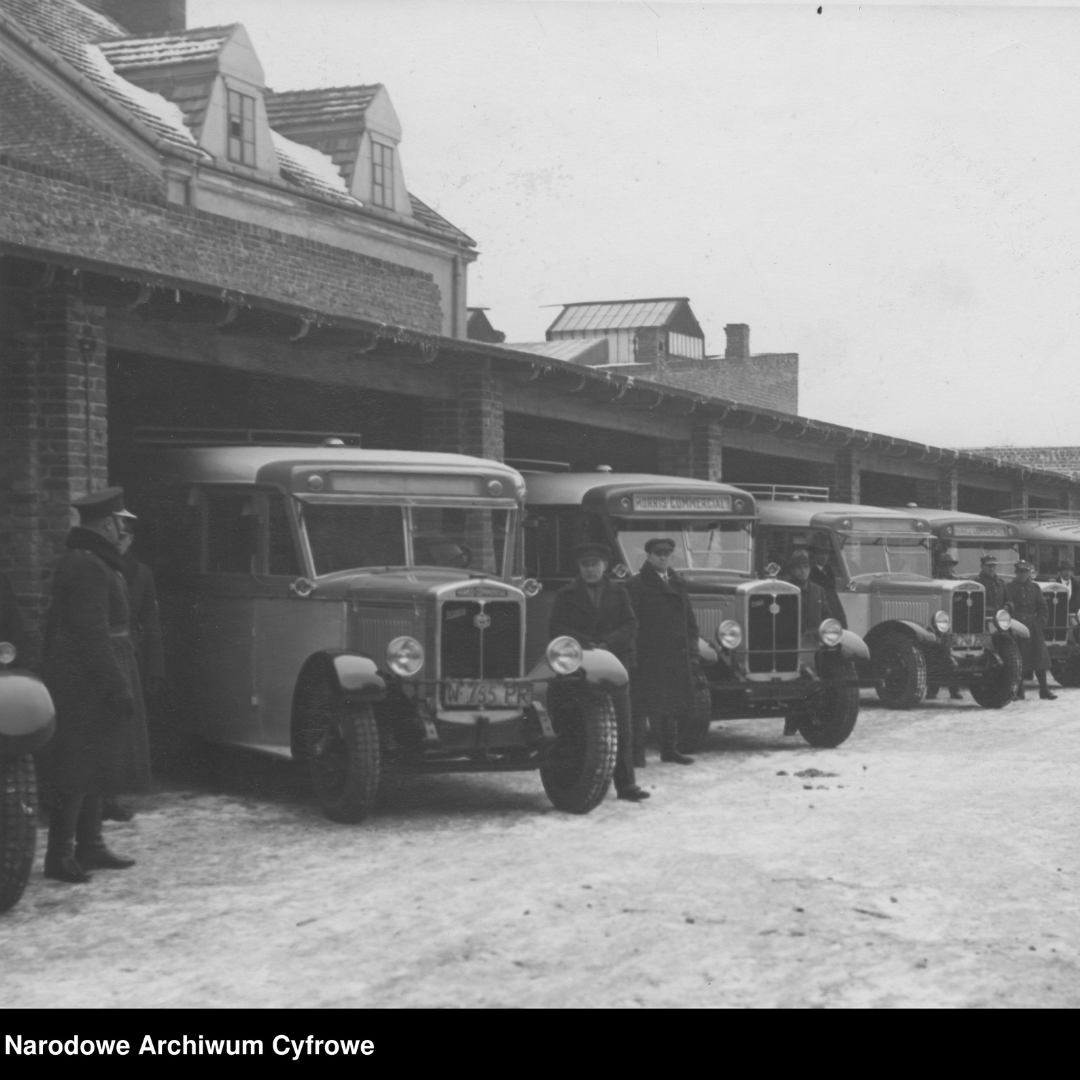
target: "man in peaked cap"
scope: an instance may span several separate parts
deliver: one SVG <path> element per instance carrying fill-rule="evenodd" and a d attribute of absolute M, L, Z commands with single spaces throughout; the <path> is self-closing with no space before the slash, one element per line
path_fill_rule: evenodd
<path fill-rule="evenodd" d="M 843 629 L 847 629 L 847 620 L 845 611 L 836 586 L 836 575 L 830 564 L 831 545 L 827 536 L 819 534 L 813 538 L 810 550 L 810 569 L 809 580 L 819 587 L 824 593 L 827 616 L 837 620 Z"/>
<path fill-rule="evenodd" d="M 954 568 L 958 565 L 958 560 L 947 551 L 938 556 L 935 574 L 936 578 L 942 580 L 959 580 Z M 955 675 L 950 673 L 951 677 L 947 682 L 950 699 L 962 701 L 963 697 L 958 679 Z M 940 688 L 938 683 L 929 681 L 926 696 L 926 700 L 932 700 L 936 698 Z"/>
<path fill-rule="evenodd" d="M 79 525 L 71 529 L 66 542 L 67 550 L 56 567 L 46 633 L 44 678 L 56 704 L 57 730 L 48 752 L 57 802 L 51 814 L 45 865 L 45 876 L 69 883 L 86 883 L 89 869 L 125 869 L 135 862 L 109 851 L 102 837 L 102 796 L 148 790 L 150 775 L 146 721 L 135 651 L 129 632 L 129 602 L 118 544 L 121 533 L 120 518 L 134 518 L 124 507 L 122 488 L 110 487 L 76 499 L 72 504 L 79 512 Z"/>
<path fill-rule="evenodd" d="M 1049 616 L 1048 608 L 1040 586 L 1030 579 L 1034 566 L 1024 560 L 1015 563 L 1015 579 L 1005 586 L 1005 598 L 1013 617 L 1024 625 L 1030 632 L 1030 637 L 1019 641 L 1022 666 L 1022 676 L 1020 686 L 1016 694 L 1017 700 L 1023 700 L 1025 696 L 1023 680 L 1034 673 L 1039 685 L 1039 698 L 1046 700 L 1055 700 L 1056 696 L 1047 687 L 1047 672 L 1050 667 L 1050 659 L 1043 632 Z"/>
<path fill-rule="evenodd" d="M 573 550 L 580 575 L 557 592 L 548 631 L 552 638 L 565 635 L 575 638 L 583 648 L 603 648 L 613 653 L 628 670 L 632 667 L 638 624 L 625 589 L 604 577 L 611 558 L 610 549 L 603 543 L 583 543 Z M 634 768 L 634 750 L 631 708 L 628 685 L 609 692 L 617 722 L 617 746 L 614 779 L 617 797 L 629 801 L 641 801 L 650 797 L 650 793 L 637 786 Z"/>
<path fill-rule="evenodd" d="M 1005 594 L 1006 582 L 997 575 L 998 560 L 994 554 L 989 553 L 982 556 L 980 562 L 980 573 L 976 580 L 983 585 L 986 594 L 985 607 L 986 613 L 992 616 L 998 611 L 1005 607 L 1007 602 Z"/>
<path fill-rule="evenodd" d="M 642 718 L 645 714 L 661 738 L 661 761 L 689 765 L 695 760 L 679 751 L 678 738 L 684 719 L 695 706 L 695 679 L 693 664 L 699 653 L 699 630 L 685 583 L 671 566 L 676 543 L 668 537 L 655 537 L 645 542 L 646 561 L 627 587 L 638 622 L 637 668 L 633 677 L 635 704 L 635 735 L 642 738 L 642 755 L 644 732 Z"/>

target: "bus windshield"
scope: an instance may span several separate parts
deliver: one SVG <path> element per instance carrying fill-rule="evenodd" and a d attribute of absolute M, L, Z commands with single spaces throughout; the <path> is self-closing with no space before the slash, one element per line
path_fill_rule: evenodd
<path fill-rule="evenodd" d="M 1018 543 L 994 542 L 960 541 L 948 549 L 948 553 L 958 560 L 954 570 L 957 577 L 976 578 L 981 570 L 981 558 L 990 553 L 998 559 L 997 573 L 1002 579 L 1011 580 L 1014 576 L 1014 564 L 1020 559 Z"/>
<path fill-rule="evenodd" d="M 932 577 L 930 538 L 926 536 L 906 535 L 873 536 L 845 534 L 841 536 L 844 564 L 849 578 L 876 573 L 903 573 L 914 574 L 928 578 Z"/>
<path fill-rule="evenodd" d="M 380 567 L 447 567 L 500 576 L 515 515 L 508 510 L 452 507 L 413 507 L 341 503 L 305 503 L 301 513 L 317 576 L 357 569 Z"/>
<path fill-rule="evenodd" d="M 671 565 L 678 570 L 722 570 L 749 574 L 752 567 L 752 522 L 745 520 L 659 520 L 651 521 L 619 519 L 615 523 L 625 562 L 631 570 L 637 571 L 646 560 L 644 545 L 650 538 L 663 537 L 671 540 L 675 546 Z"/>

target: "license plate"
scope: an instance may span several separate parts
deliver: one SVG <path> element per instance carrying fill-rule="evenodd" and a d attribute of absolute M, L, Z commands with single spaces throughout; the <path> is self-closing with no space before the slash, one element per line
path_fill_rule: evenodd
<path fill-rule="evenodd" d="M 974 648 L 981 647 L 983 643 L 981 635 L 975 634 L 955 634 L 953 638 L 953 648 Z"/>
<path fill-rule="evenodd" d="M 531 705 L 532 683 L 510 681 L 502 682 L 475 680 L 451 680 L 446 683 L 444 689 L 444 703 L 446 708 L 475 708 L 494 707 L 523 708 Z"/>

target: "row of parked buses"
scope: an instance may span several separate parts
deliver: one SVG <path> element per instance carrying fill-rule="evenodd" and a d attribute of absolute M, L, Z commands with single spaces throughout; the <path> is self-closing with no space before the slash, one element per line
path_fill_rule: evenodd
<path fill-rule="evenodd" d="M 615 725 L 607 691 L 629 679 L 614 655 L 546 634 L 554 591 L 577 573 L 572 551 L 581 541 L 604 541 L 617 555 L 616 578 L 638 571 L 649 537 L 670 536 L 703 634 L 697 707 L 683 735 L 688 745 L 701 746 L 714 719 L 763 717 L 790 718 L 810 745 L 836 747 L 851 734 L 858 716 L 860 686 L 872 686 L 891 707 L 915 706 L 931 681 L 960 680 L 980 705 L 999 709 L 1011 700 L 1020 675 L 1015 635 L 1027 632 L 1004 611 L 986 611 L 976 555 L 993 549 L 1009 573 L 1025 526 L 962 515 L 831 503 L 824 491 L 742 487 L 683 478 L 591 472 L 520 473 L 506 464 L 454 455 L 370 450 L 340 446 L 240 446 L 163 448 L 143 453 L 128 496 L 140 512 L 140 555 L 157 574 L 174 708 L 160 740 L 179 734 L 293 758 L 308 772 L 324 812 L 335 821 L 358 822 L 371 811 L 382 771 L 537 770 L 554 806 L 582 814 L 596 807 L 608 789 L 614 761 Z M 799 588 L 777 576 L 793 548 L 825 541 L 850 629 L 832 619 L 804 628 Z M 1080 685 L 1080 639 L 1056 606 L 1048 637 L 1063 675 Z M 962 551 L 961 580 L 933 580 L 934 547 Z"/>

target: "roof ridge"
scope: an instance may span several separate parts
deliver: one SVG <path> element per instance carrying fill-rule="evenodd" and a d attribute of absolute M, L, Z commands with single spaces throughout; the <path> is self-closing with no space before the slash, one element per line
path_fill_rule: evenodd
<path fill-rule="evenodd" d="M 370 84 L 353 84 L 345 86 L 322 87 L 307 89 L 276 91 L 267 89 L 265 92 L 275 97 L 282 97 L 288 95 L 311 94 L 320 94 L 350 90 L 371 89 L 382 87 L 383 83 L 379 82 Z"/>
<path fill-rule="evenodd" d="M 668 302 L 682 301 L 689 302 L 689 297 L 681 296 L 668 296 L 664 297 L 633 298 L 614 300 L 563 303 L 559 306 L 568 307 L 599 306 L 609 306 L 626 304 Z"/>
<path fill-rule="evenodd" d="M 208 36 L 225 31 L 231 31 L 243 24 L 237 22 L 229 24 L 224 24 L 208 27 L 194 27 L 183 30 L 164 34 L 154 31 L 137 34 L 128 34 L 120 38 L 110 39 L 115 42 L 166 40 L 204 35 Z"/>

